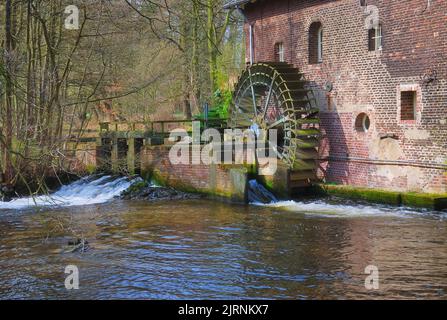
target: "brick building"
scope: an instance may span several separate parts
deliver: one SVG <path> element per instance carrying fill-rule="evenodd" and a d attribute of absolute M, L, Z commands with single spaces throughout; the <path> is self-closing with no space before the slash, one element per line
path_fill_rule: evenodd
<path fill-rule="evenodd" d="M 247 18 L 245 23 L 247 61 L 284 61 L 292 64 L 305 74 L 317 98 L 321 112 L 323 137 L 320 148 L 321 158 L 321 173 L 327 182 L 391 189 L 402 191 L 447 192 L 447 0 L 412 0 L 408 1 L 386 0 L 231 0 L 225 7 L 238 9 Z"/>

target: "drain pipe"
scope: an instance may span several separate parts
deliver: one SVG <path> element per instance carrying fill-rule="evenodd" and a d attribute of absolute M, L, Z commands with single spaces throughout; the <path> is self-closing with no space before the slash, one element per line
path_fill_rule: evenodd
<path fill-rule="evenodd" d="M 250 65 L 253 65 L 254 61 L 254 44 L 253 27 L 254 25 L 250 23 L 247 17 L 243 11 L 238 5 L 236 8 L 236 10 L 243 16 L 245 24 L 246 23 L 249 24 L 249 53 Z"/>
<path fill-rule="evenodd" d="M 338 162 L 355 162 L 369 164 L 383 165 L 402 166 L 418 167 L 423 168 L 442 170 L 447 170 L 447 164 L 433 163 L 420 162 L 416 161 L 394 160 L 383 160 L 367 158 L 351 157 L 327 157 L 323 158 L 317 159 L 317 161 L 327 162 L 331 161 Z"/>
<path fill-rule="evenodd" d="M 249 28 L 250 48 L 250 65 L 253 65 L 254 61 L 254 57 L 253 42 L 253 25 L 251 24 L 250 23 Z"/>

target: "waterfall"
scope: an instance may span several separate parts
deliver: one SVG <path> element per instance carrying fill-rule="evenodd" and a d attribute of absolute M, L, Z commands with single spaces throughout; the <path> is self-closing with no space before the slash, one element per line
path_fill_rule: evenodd
<path fill-rule="evenodd" d="M 78 206 L 104 203 L 118 196 L 127 189 L 134 183 L 142 178 L 132 179 L 125 177 L 101 176 L 95 175 L 83 178 L 69 185 L 64 186 L 58 191 L 53 194 L 34 197 L 22 198 L 16 199 L 10 202 L 0 202 L 0 210 L 5 209 L 23 209 L 31 207 L 61 207 Z"/>
<path fill-rule="evenodd" d="M 261 204 L 267 204 L 274 203 L 278 202 L 277 198 L 262 185 L 256 180 L 250 180 L 249 183 L 248 197 L 250 203 Z"/>

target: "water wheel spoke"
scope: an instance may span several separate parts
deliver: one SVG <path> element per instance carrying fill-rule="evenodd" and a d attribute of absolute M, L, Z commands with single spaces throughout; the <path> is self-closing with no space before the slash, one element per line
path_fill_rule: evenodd
<path fill-rule="evenodd" d="M 244 104 L 238 103 L 240 104 L 237 104 L 235 109 L 236 109 L 238 115 L 241 114 L 245 115 L 249 114 L 252 115 L 252 109 L 251 107 Z"/>
<path fill-rule="evenodd" d="M 264 108 L 262 118 L 263 119 L 265 120 L 266 115 L 269 108 L 271 98 L 273 91 L 273 86 L 274 86 L 277 75 L 277 74 L 276 70 L 272 79 L 272 81 L 269 87 L 269 91 L 267 97 Z"/>
<path fill-rule="evenodd" d="M 249 69 L 250 81 L 251 94 L 252 96 L 253 108 L 255 116 L 256 118 L 257 114 L 257 106 L 256 99 L 255 90 L 253 82 L 253 78 L 251 73 L 251 69 Z"/>
<path fill-rule="evenodd" d="M 268 130 L 276 128 L 280 126 L 288 121 L 288 118 L 286 117 L 283 118 L 273 123 L 268 126 Z"/>

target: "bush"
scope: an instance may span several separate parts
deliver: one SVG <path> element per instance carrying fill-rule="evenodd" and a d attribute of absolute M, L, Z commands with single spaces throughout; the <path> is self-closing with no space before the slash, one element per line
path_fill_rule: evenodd
<path fill-rule="evenodd" d="M 222 90 L 217 90 L 214 95 L 212 104 L 209 109 L 208 118 L 209 120 L 218 119 L 227 119 L 229 116 L 229 112 L 230 106 L 232 102 L 232 92 L 229 90 L 220 91 Z M 202 113 L 195 118 L 198 120 L 205 120 L 205 115 L 206 114 Z"/>

